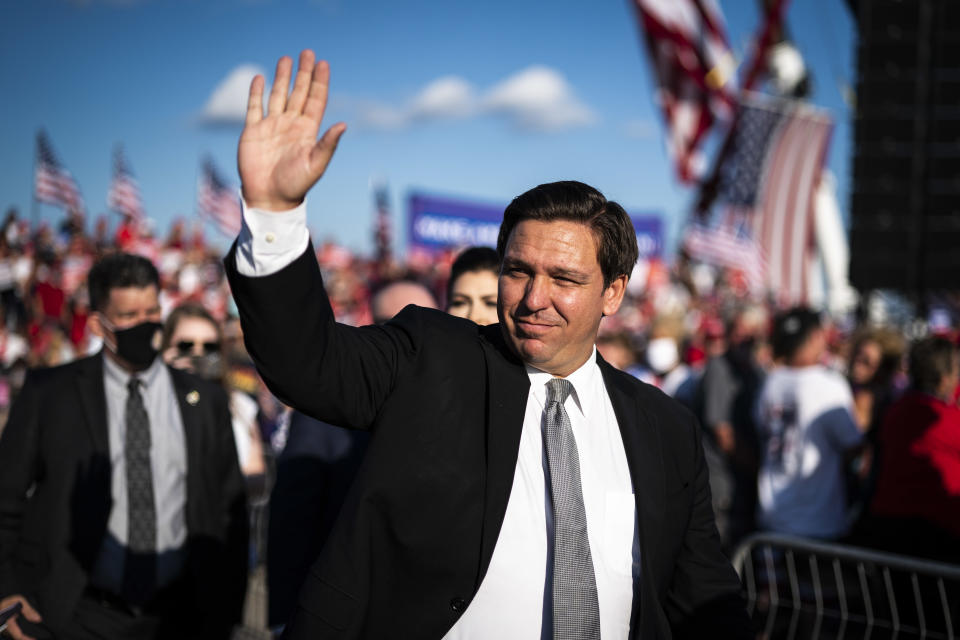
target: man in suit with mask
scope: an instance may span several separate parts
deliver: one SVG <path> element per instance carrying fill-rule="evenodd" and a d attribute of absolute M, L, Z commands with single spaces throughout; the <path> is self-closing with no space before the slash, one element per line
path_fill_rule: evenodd
<path fill-rule="evenodd" d="M 0 606 L 20 603 L 22 610 L 6 630 L 13 638 L 226 638 L 239 619 L 246 582 L 247 525 L 244 487 L 237 460 L 226 397 L 223 390 L 194 376 L 168 368 L 157 355 L 160 333 L 159 276 L 154 266 L 143 257 L 113 253 L 95 264 L 89 273 L 90 330 L 104 341 L 101 353 L 56 368 L 30 371 L 0 440 Z"/>
<path fill-rule="evenodd" d="M 238 156 L 244 200 L 244 229 L 225 261 L 242 320 L 246 344 L 265 381 L 283 401 L 320 420 L 372 432 L 367 454 L 320 557 L 307 578 L 286 637 L 291 638 L 608 638 L 751 638 L 737 576 L 719 548 L 698 426 L 690 413 L 658 391 L 614 369 L 597 356 L 594 344 L 602 316 L 617 312 L 638 252 L 633 228 L 623 208 L 579 181 L 541 185 L 516 198 L 506 209 L 500 231 L 499 324 L 486 326 L 410 305 L 385 325 L 356 328 L 335 323 L 307 232 L 304 195 L 324 171 L 346 126 L 334 125 L 317 141 L 328 89 L 329 67 L 304 51 L 292 92 L 288 91 L 293 61 L 281 58 L 265 116 L 262 109 L 263 77 L 254 78 Z"/>

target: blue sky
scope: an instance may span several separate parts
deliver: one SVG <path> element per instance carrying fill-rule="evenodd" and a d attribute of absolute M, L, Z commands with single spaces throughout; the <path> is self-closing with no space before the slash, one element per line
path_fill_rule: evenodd
<path fill-rule="evenodd" d="M 105 210 L 113 146 L 121 141 L 140 184 L 147 213 L 163 232 L 174 217 L 194 218 L 196 177 L 202 156 L 210 154 L 225 176 L 236 181 L 235 151 L 240 126 L 209 121 L 208 101 L 233 73 L 242 78 L 252 67 L 268 71 L 268 83 L 277 57 L 311 47 L 332 65 L 332 93 L 327 122 L 347 121 L 349 128 L 326 176 L 310 195 L 310 225 L 318 239 L 333 238 L 364 253 L 371 249 L 373 210 L 370 179 L 388 182 L 400 241 L 407 193 L 417 191 L 500 204 L 538 183 L 572 178 L 590 183 L 633 212 L 660 211 L 674 230 L 685 215 L 694 194 L 676 183 L 662 143 L 662 120 L 652 101 L 652 86 L 632 7 L 626 0 L 490 0 L 486 2 L 354 0 L 0 0 L 0 82 L 6 91 L 0 126 L 0 208 L 15 207 L 30 216 L 35 131 L 45 127 L 61 160 L 77 179 L 93 217 Z M 828 162 L 839 178 L 841 207 L 847 209 L 850 167 L 851 109 L 843 103 L 841 85 L 853 83 L 854 24 L 843 0 L 795 0 L 788 15 L 789 29 L 815 78 L 814 102 L 830 110 L 837 120 Z M 721 0 L 733 49 L 741 59 L 759 20 L 754 0 Z M 61 210 L 41 205 L 42 219 L 59 221 Z M 225 247 L 229 241 L 208 227 L 208 239 Z M 550 127 L 531 128 L 531 118 Z"/>

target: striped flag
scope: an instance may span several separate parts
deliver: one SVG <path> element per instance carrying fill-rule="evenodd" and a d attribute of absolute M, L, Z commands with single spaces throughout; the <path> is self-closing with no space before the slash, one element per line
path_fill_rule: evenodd
<path fill-rule="evenodd" d="M 78 186 L 69 172 L 62 165 L 57 158 L 48 137 L 42 129 L 37 135 L 37 144 L 35 172 L 35 197 L 37 201 L 63 207 L 73 214 L 82 215 L 85 210 L 83 199 Z"/>
<path fill-rule="evenodd" d="M 242 213 L 237 189 L 227 184 L 219 175 L 212 160 L 208 158 L 204 161 L 201 171 L 198 187 L 198 200 L 197 205 L 199 213 L 211 220 L 222 233 L 230 237 L 235 237 L 241 229 Z"/>
<path fill-rule="evenodd" d="M 720 220 L 710 224 L 695 221 L 687 225 L 683 235 L 682 245 L 690 257 L 698 261 L 730 269 L 742 271 L 752 292 L 762 295 L 765 287 L 767 268 L 766 257 L 762 249 L 752 238 L 749 227 L 743 223 L 743 219 L 731 209 Z"/>
<path fill-rule="evenodd" d="M 752 237 L 767 259 L 766 284 L 768 289 L 775 292 L 782 304 L 806 302 L 807 278 L 814 247 L 814 213 L 815 197 L 832 130 L 832 121 L 825 113 L 806 104 L 794 101 L 761 99 L 751 94 L 741 105 L 729 153 L 719 170 L 717 200 L 740 212 L 749 223 Z"/>
<path fill-rule="evenodd" d="M 118 144 L 114 151 L 114 169 L 113 178 L 107 196 L 107 204 L 110 209 L 118 212 L 136 222 L 141 221 L 145 216 L 138 184 L 131 171 L 124 154 L 122 145 Z"/>
<path fill-rule="evenodd" d="M 705 160 L 699 147 L 717 119 L 727 119 L 732 115 L 734 102 L 728 84 L 736 66 L 726 38 L 722 13 L 714 0 L 634 0 L 656 82 L 656 101 L 663 112 L 667 127 L 667 148 L 675 163 L 679 179 L 686 183 L 695 182 L 705 170 Z"/>

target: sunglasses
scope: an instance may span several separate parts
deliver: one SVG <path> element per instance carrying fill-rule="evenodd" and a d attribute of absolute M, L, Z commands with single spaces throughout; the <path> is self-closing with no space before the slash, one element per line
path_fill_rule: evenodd
<path fill-rule="evenodd" d="M 195 345 L 201 345 L 203 354 L 208 354 L 220 352 L 220 345 L 216 342 L 202 342 L 183 340 L 178 342 L 174 345 L 180 355 L 186 355 L 192 353 L 194 350 Z"/>

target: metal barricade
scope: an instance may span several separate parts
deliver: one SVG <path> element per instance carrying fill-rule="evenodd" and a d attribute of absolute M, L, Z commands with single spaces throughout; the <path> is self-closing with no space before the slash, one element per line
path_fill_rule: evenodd
<path fill-rule="evenodd" d="M 733 563 L 743 582 L 750 615 L 762 639 L 817 639 L 842 640 L 846 638 L 883 639 L 955 639 L 960 631 L 960 566 L 778 534 L 757 534 L 746 539 L 734 554 Z"/>

